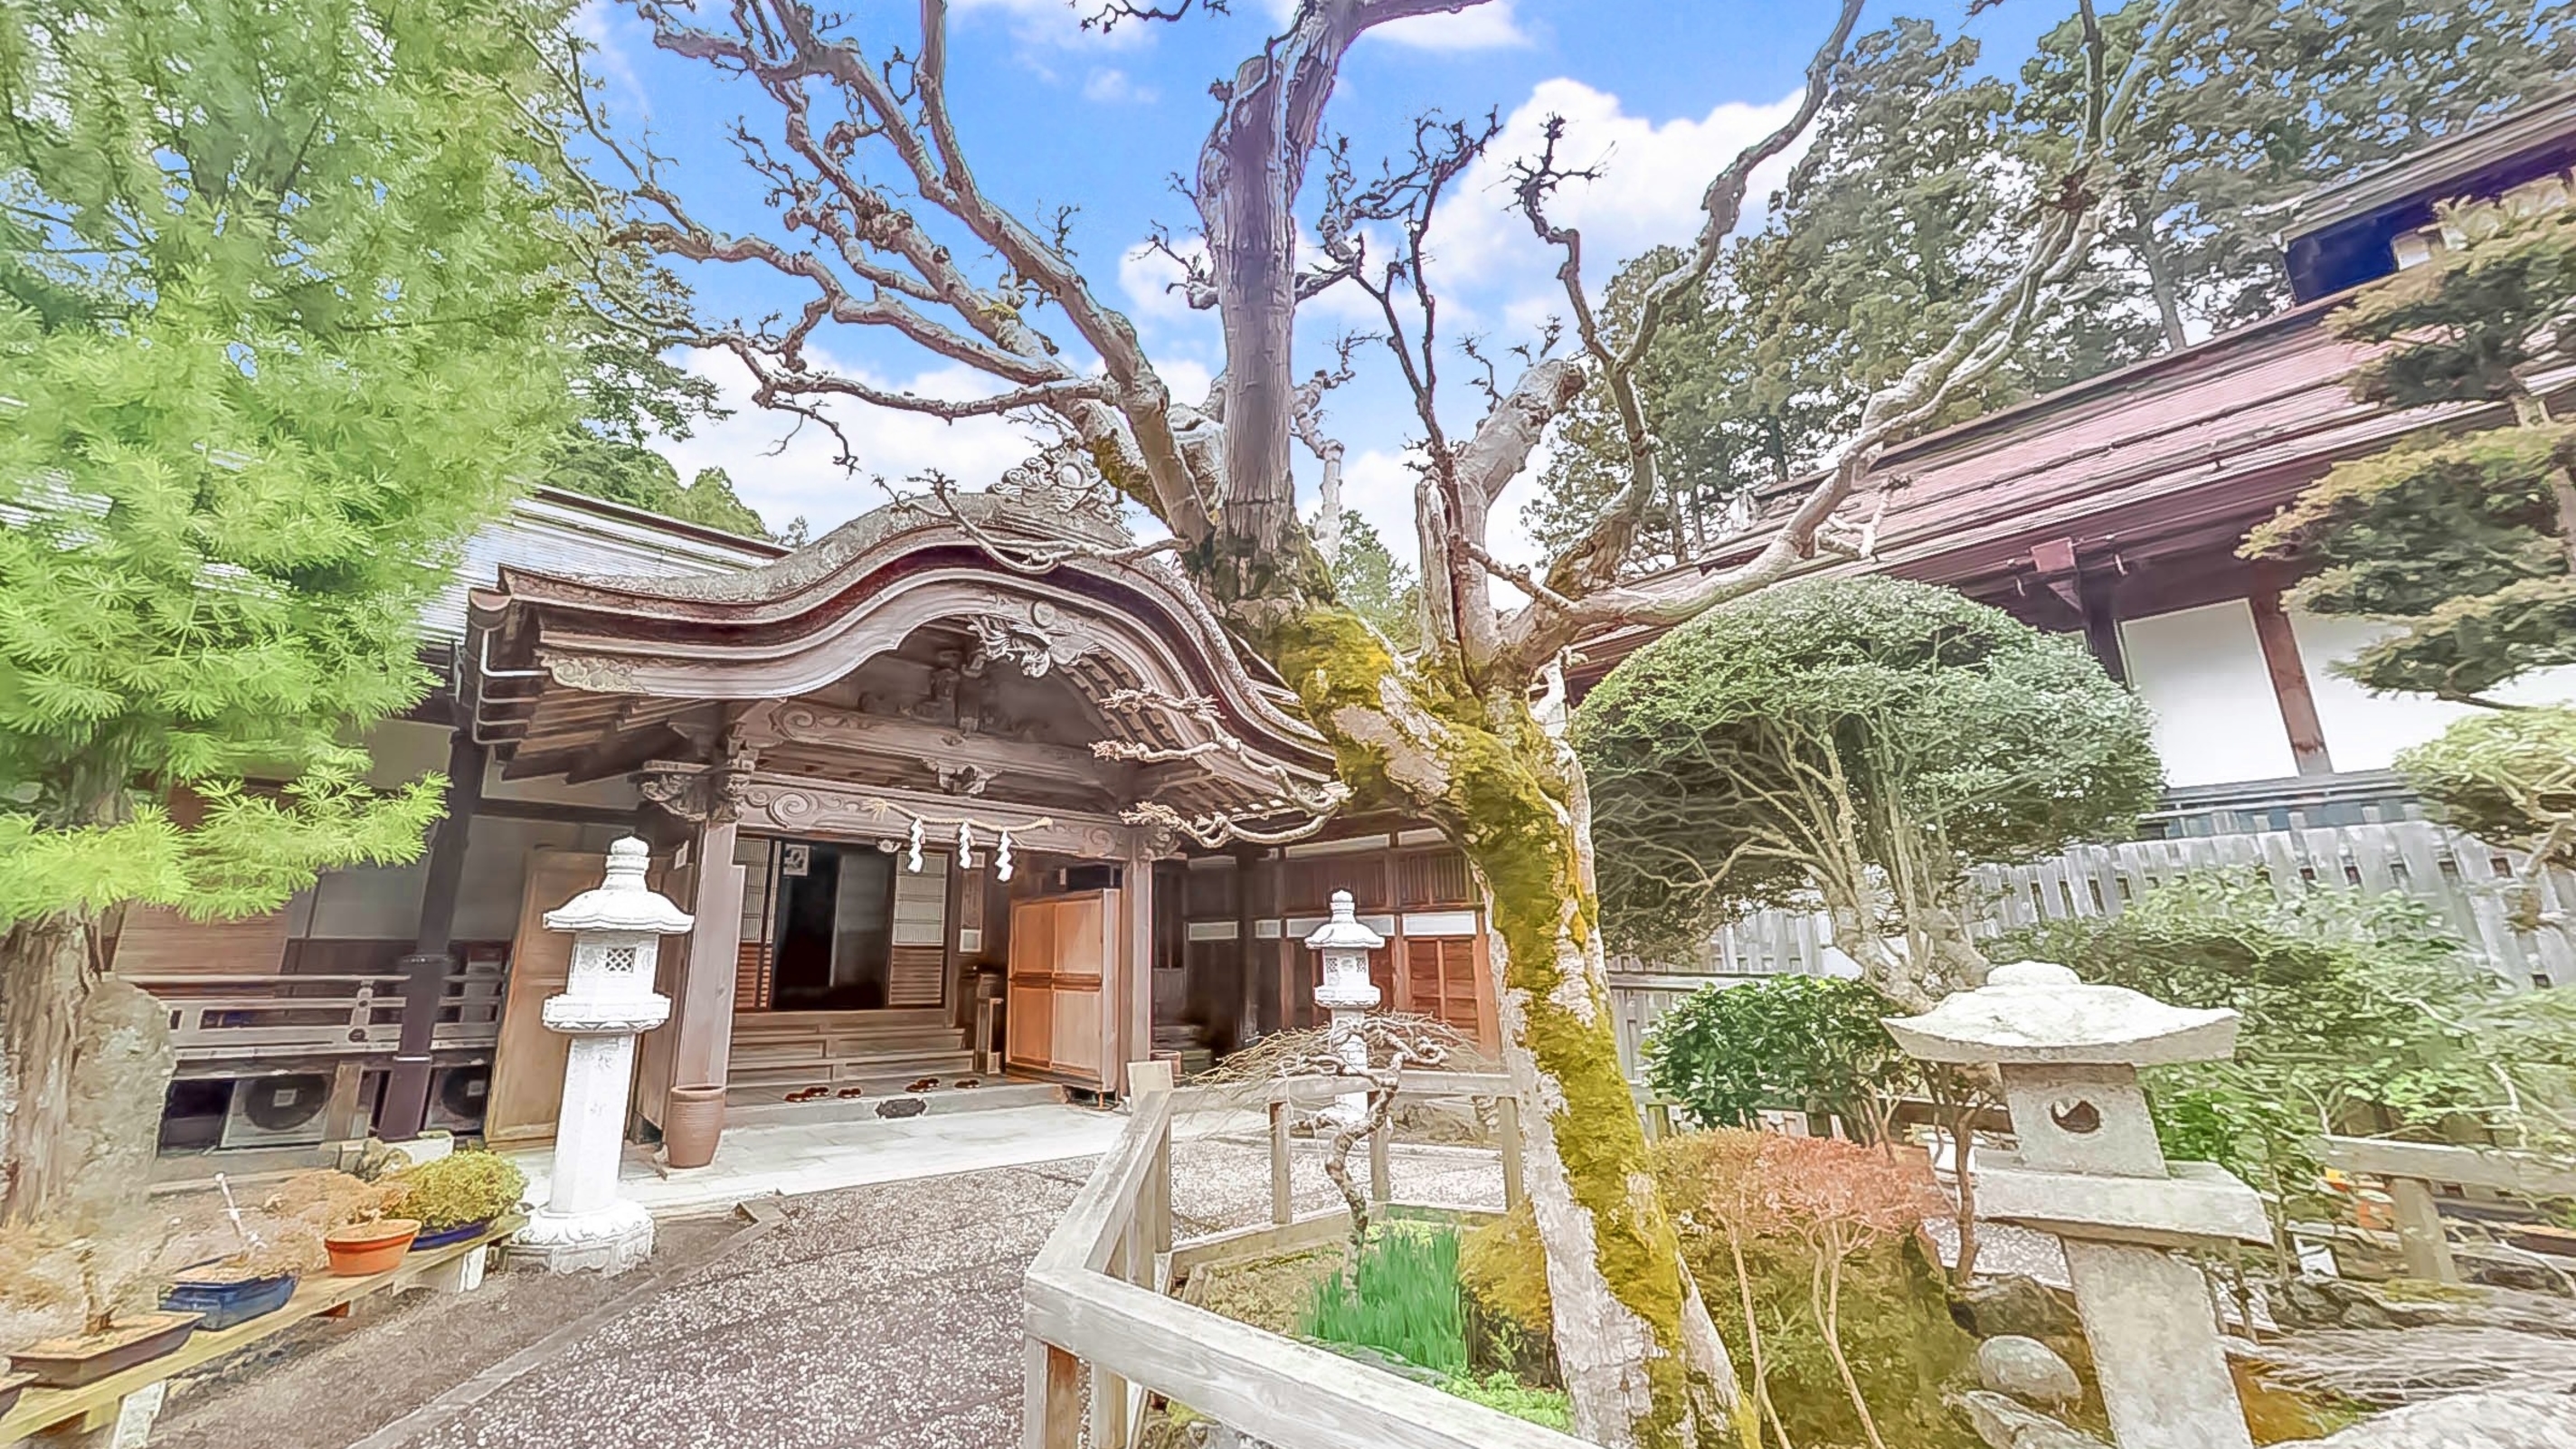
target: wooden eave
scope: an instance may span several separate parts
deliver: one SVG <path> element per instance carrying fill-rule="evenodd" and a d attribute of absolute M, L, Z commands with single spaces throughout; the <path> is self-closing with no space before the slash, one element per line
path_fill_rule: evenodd
<path fill-rule="evenodd" d="M 727 723 L 763 701 L 792 701 L 826 686 L 930 624 L 987 620 L 1024 648 L 1060 651 L 1023 671 L 1058 674 L 1097 707 L 1115 690 L 1212 699 L 1224 733 L 1247 744 L 1255 756 L 1313 781 L 1328 778 L 1332 758 L 1275 679 L 1254 675 L 1194 594 L 1158 566 L 1077 557 L 1035 575 L 1004 568 L 954 522 L 880 510 L 773 564 L 730 575 L 635 578 L 570 577 L 505 566 L 495 586 L 472 592 L 461 672 L 465 714 L 515 773 L 615 774 L 656 758 L 704 758 Z M 1277 790 L 1254 766 L 1221 751 L 1184 763 L 1093 762 L 1090 790 L 1078 790 L 1065 750 L 1009 744 L 950 730 L 947 743 L 911 741 L 897 754 L 917 760 L 961 752 L 1111 806 L 1147 793 L 1185 810 L 1246 810 Z M 1111 737 L 1177 749 L 1199 744 L 1217 732 L 1179 712 L 1098 708 Z"/>
<path fill-rule="evenodd" d="M 2090 565 L 2130 568 L 2164 559 L 2231 555 L 2248 528 L 2271 516 L 2338 461 L 2366 456 L 2416 432 L 2498 422 L 2503 405 L 2388 410 L 2352 399 L 2346 378 L 2373 350 L 2337 339 L 2323 325 L 2338 300 L 2328 299 L 1926 436 L 1883 454 L 1859 493 L 1896 483 L 1870 562 L 1818 557 L 1800 570 L 1810 575 L 1882 570 L 1991 599 L 2016 592 L 2047 572 L 2034 554 L 2043 547 Z M 1755 557 L 1815 481 L 1813 477 L 1764 491 L 1756 525 L 1690 566 L 1647 577 L 1639 587 L 1682 584 Z M 1600 634 L 1581 644 L 1583 678 L 1595 679 L 1658 632 L 1629 627 Z M 2564 390 L 2576 376 L 2573 368 L 2535 379 L 2544 391 Z"/>

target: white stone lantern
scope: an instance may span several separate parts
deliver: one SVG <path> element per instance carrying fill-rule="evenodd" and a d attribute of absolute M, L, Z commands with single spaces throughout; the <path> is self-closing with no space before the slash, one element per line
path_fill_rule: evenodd
<path fill-rule="evenodd" d="M 1369 956 L 1385 944 L 1384 937 L 1356 919 L 1354 898 L 1348 890 L 1336 890 L 1330 898 L 1330 918 L 1305 938 L 1305 944 L 1320 955 L 1322 980 L 1315 994 L 1316 1004 L 1330 1014 L 1330 1038 L 1347 1068 L 1356 1076 L 1369 1067 L 1367 1044 L 1356 1027 L 1361 1018 L 1381 1003 L 1381 993 L 1370 979 Z M 1366 1092 L 1339 1096 L 1330 1114 L 1344 1123 L 1355 1123 L 1366 1117 Z"/>
<path fill-rule="evenodd" d="M 1978 1215 L 2050 1232 L 2061 1240 L 2115 1439 L 2123 1449 L 2250 1449 L 2251 1440 L 2215 1328 L 2203 1273 L 2168 1250 L 2238 1241 L 2269 1245 L 2272 1236 L 2257 1193 L 2215 1164 L 2165 1161 L 2138 1078 L 2139 1067 L 2232 1057 L 2238 1013 L 2173 1007 L 2125 988 L 2085 984 L 2063 965 L 2029 962 L 1995 967 L 1985 987 L 1951 994 L 1926 1014 L 1885 1023 L 1902 1049 L 1929 1062 L 1997 1064 L 2019 1151 L 1984 1155 L 1975 1167 Z"/>
<path fill-rule="evenodd" d="M 618 1179 L 636 1036 L 667 1021 L 672 1004 L 653 989 L 659 937 L 688 932 L 693 918 L 644 884 L 649 852 L 643 841 L 629 835 L 610 845 L 603 883 L 543 917 L 545 928 L 575 934 L 566 990 L 543 1003 L 544 1026 L 570 1037 L 547 1201 L 520 1231 L 511 1251 L 559 1272 L 595 1268 L 614 1274 L 643 1261 L 652 1251 L 654 1225 L 642 1206 L 618 1196 Z"/>

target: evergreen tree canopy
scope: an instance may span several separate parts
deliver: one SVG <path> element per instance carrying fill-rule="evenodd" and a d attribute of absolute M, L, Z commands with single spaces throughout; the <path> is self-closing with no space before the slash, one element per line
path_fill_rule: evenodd
<path fill-rule="evenodd" d="M 2561 214 L 2513 224 L 2369 287 L 2330 320 L 2341 337 L 2389 347 L 2353 374 L 2355 398 L 2394 408 L 2480 402 L 2510 404 L 2512 421 L 2477 431 L 2411 439 L 2376 455 L 2339 465 L 2247 540 L 2246 554 L 2298 559 L 2321 567 L 2293 596 L 2307 610 L 2387 622 L 2395 628 L 2341 668 L 2373 689 L 2473 700 L 2524 671 L 2576 661 L 2576 425 L 2552 419 L 2525 379 L 2531 368 L 2576 343 L 2576 216 Z"/>
<path fill-rule="evenodd" d="M 1620 665 L 1580 705 L 1572 733 L 1591 788 L 1604 929 L 1647 950 L 1688 950 L 1732 912 L 1824 892 L 1832 909 L 1856 914 L 1846 949 L 1891 930 L 1939 937 L 1949 926 L 1923 917 L 1950 908 L 1966 865 L 2032 856 L 2117 830 L 2154 801 L 2161 779 L 2145 709 L 2071 638 L 2044 633 L 1945 588 L 1877 577 L 1804 581 L 1767 590 L 1672 631 Z"/>
<path fill-rule="evenodd" d="M 1353 510 L 1342 514 L 1340 550 L 1332 561 L 1333 580 L 1343 602 L 1399 649 L 1417 648 L 1421 635 L 1419 586 L 1414 570 L 1394 557 L 1369 519 Z"/>
<path fill-rule="evenodd" d="M 585 414 L 584 395 L 653 384 L 618 374 L 617 342 L 581 293 L 613 259 L 584 254 L 587 219 L 561 150 L 566 5 L 555 0 L 115 0 L 0 0 L 0 77 L 11 121 L 0 142 L 0 677 L 0 923 L 142 900 L 214 915 L 267 909 L 332 864 L 408 857 L 437 808 L 436 779 L 370 791 L 354 732 L 417 701 L 432 682 L 417 657 L 420 609 L 447 580 L 458 541 L 545 465 L 550 447 Z"/>
<path fill-rule="evenodd" d="M 640 443 L 601 435 L 587 428 L 576 428 L 567 432 L 544 479 L 550 485 L 757 539 L 772 536 L 759 514 L 737 496 L 728 474 L 722 468 L 702 468 L 691 482 L 684 484 L 667 457 Z"/>

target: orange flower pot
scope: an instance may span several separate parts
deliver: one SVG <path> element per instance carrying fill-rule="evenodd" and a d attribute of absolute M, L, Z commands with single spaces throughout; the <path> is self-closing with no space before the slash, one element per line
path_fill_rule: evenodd
<path fill-rule="evenodd" d="M 415 1220 L 390 1219 L 376 1222 L 353 1224 L 328 1232 L 324 1239 L 332 1275 L 348 1277 L 367 1276 L 388 1271 L 402 1264 L 421 1225 Z"/>

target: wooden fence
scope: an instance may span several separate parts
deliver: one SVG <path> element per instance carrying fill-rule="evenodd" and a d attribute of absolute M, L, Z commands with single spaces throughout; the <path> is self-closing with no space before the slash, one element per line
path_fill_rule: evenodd
<path fill-rule="evenodd" d="M 401 1034 L 406 977 L 398 974 L 299 974 L 143 975 L 124 978 L 154 996 L 165 1009 L 182 1075 L 202 1067 L 279 1058 L 390 1053 Z M 497 975 L 451 969 L 442 988 L 441 1019 L 433 1027 L 433 1045 L 439 1049 L 493 1046 L 496 1042 L 501 1004 Z"/>
<path fill-rule="evenodd" d="M 1171 1126 L 1176 1112 L 1205 1094 L 1173 1089 L 1169 1064 L 1141 1063 L 1129 1067 L 1131 1120 L 1033 1262 L 1023 1283 L 1026 1350 L 1024 1449 L 1127 1449 L 1139 1440 L 1145 1394 L 1152 1391 L 1276 1449 L 1583 1449 L 1579 1441 L 1336 1354 L 1254 1328 L 1168 1296 L 1176 1259 L 1184 1263 L 1215 1244 L 1173 1245 L 1170 1191 Z M 1399 1097 L 1510 1097 L 1508 1082 L 1499 1076 L 1408 1074 Z M 1252 1236 L 1327 1230 L 1337 1211 L 1227 1235 L 1233 1249 L 1252 1250 Z M 1282 1084 L 1291 1094 L 1331 1096 L 1350 1084 L 1320 1081 Z M 1373 1192 L 1388 1199 L 1381 1150 Z M 1282 1149 L 1274 1146 L 1274 1187 L 1280 1180 Z"/>
<path fill-rule="evenodd" d="M 2377 822 L 2080 846 L 2035 864 L 1977 867 L 1970 876 L 1977 934 L 1990 936 L 2045 920 L 2116 914 L 2148 890 L 2195 872 L 2233 868 L 2254 870 L 2285 896 L 2314 883 L 2413 896 L 2431 906 L 2498 977 L 2519 988 L 2576 984 L 2576 875 L 2562 870 L 2545 871 L 2539 883 L 2541 925 L 2527 930 L 2514 921 L 2523 858 L 2427 820 Z M 1612 993 L 1622 1058 L 1633 1080 L 1638 1071 L 1637 1047 L 1656 1020 L 1677 1001 L 1704 986 L 1780 974 L 1828 974 L 1850 968 L 1831 951 L 1831 930 L 1823 914 L 1776 910 L 1755 913 L 1720 930 L 1697 962 L 1657 965 L 1628 958 L 1612 961 Z"/>

